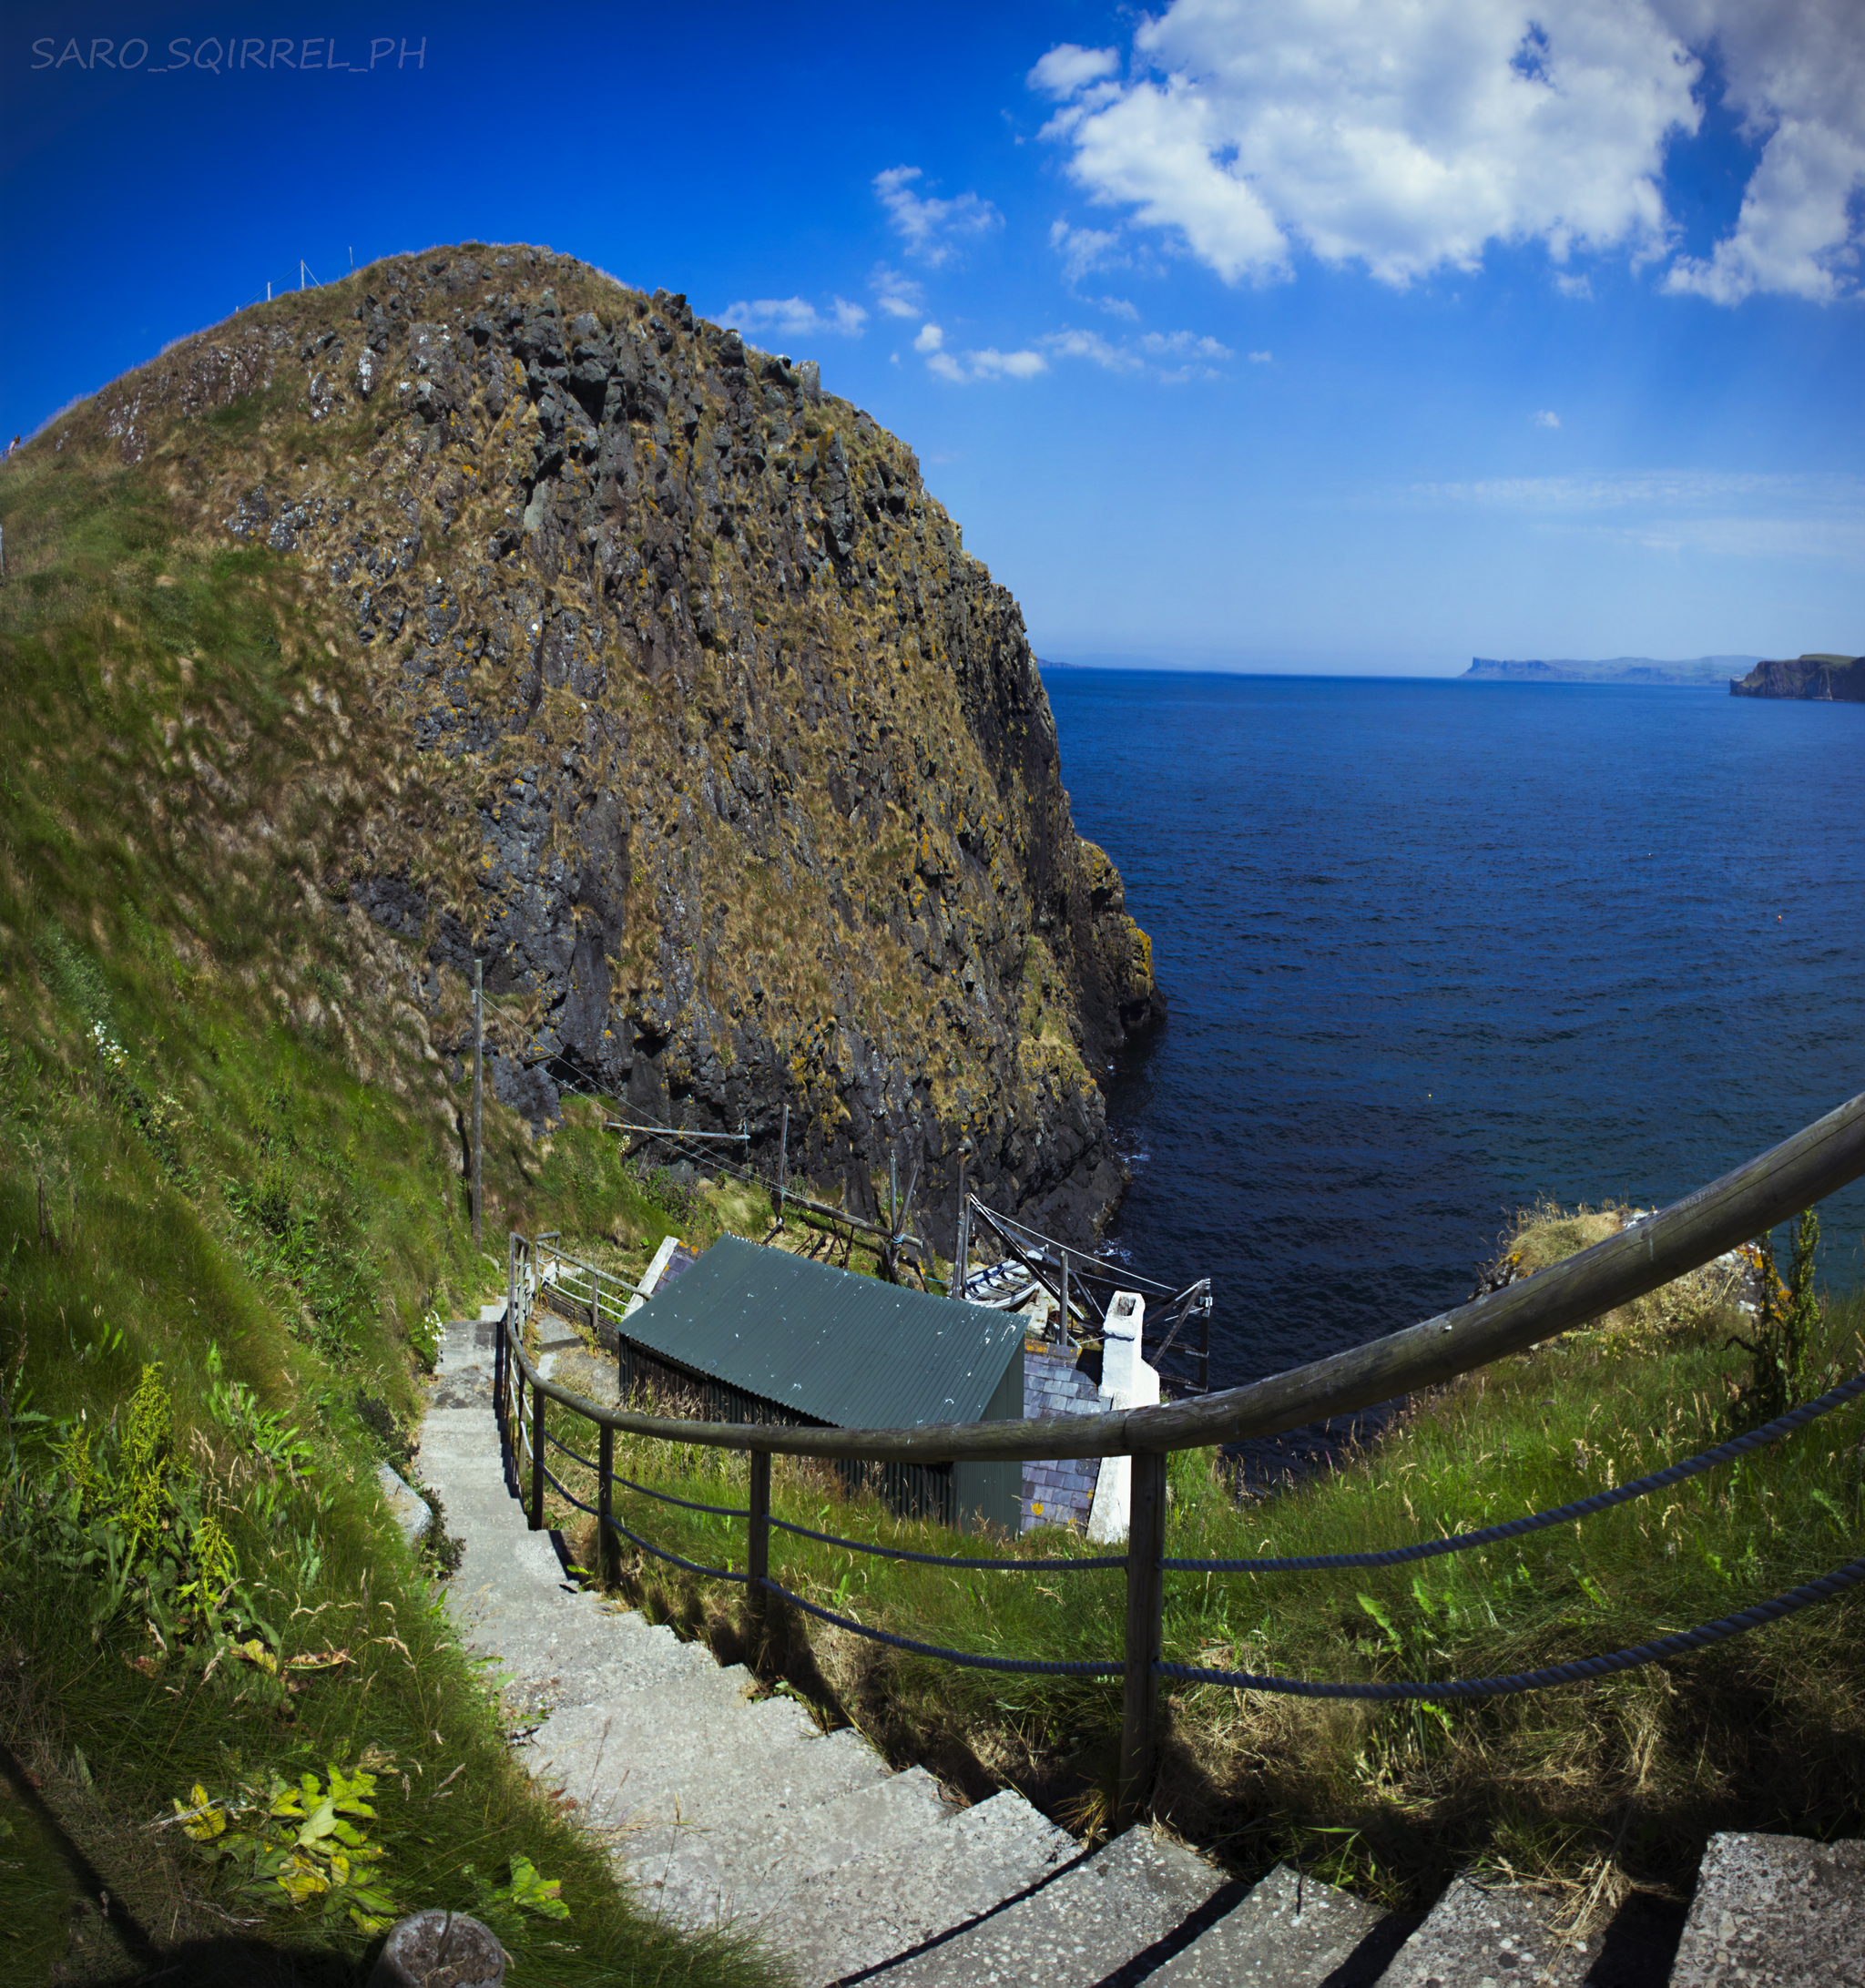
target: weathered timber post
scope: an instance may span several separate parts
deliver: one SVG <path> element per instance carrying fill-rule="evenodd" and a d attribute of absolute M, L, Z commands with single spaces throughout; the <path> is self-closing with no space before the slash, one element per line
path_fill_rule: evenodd
<path fill-rule="evenodd" d="M 1206 1393 L 1209 1392 L 1209 1368 L 1211 1301 L 1208 1291 L 1201 1304 L 1200 1351 L 1200 1390 Z"/>
<path fill-rule="evenodd" d="M 1069 1254 L 1064 1248 L 1060 1252 L 1061 1264 L 1059 1328 L 1059 1341 L 1062 1351 L 1066 1354 L 1070 1346 L 1070 1330 L 1071 1321 Z"/>
<path fill-rule="evenodd" d="M 1131 1493 L 1126 1574 L 1126 1607 L 1123 1709 L 1118 1776 L 1118 1814 L 1123 1826 L 1139 1814 L 1149 1794 L 1157 1765 L 1157 1680 L 1152 1669 L 1161 1654 L 1163 1599 L 1163 1556 L 1167 1455 L 1164 1452 L 1136 1451 L 1130 1458 Z"/>
<path fill-rule="evenodd" d="M 543 1530 L 545 1515 L 544 1491 L 546 1396 L 534 1384 L 531 1471 L 531 1508 L 528 1517 L 528 1529 Z"/>
<path fill-rule="evenodd" d="M 592 1338 L 597 1338 L 600 1314 L 599 1308 L 599 1271 L 593 1263 L 589 1267 L 591 1285 L 589 1328 Z"/>
<path fill-rule="evenodd" d="M 472 1122 L 472 1210 L 474 1249 L 483 1248 L 483 963 L 475 955 L 474 986 L 474 1035 Z"/>
<path fill-rule="evenodd" d="M 604 1585 L 611 1587 L 618 1585 L 620 1576 L 619 1540 L 612 1525 L 614 1448 L 614 1430 L 606 1425 L 599 1428 L 598 1447 L 598 1572 Z"/>
<path fill-rule="evenodd" d="M 784 1226 L 787 1184 L 787 1155 L 790 1106 L 787 1100 L 783 1106 L 778 1178 L 778 1225 L 780 1229 Z"/>
<path fill-rule="evenodd" d="M 762 1641 L 768 1624 L 768 1592 L 762 1585 L 769 1574 L 770 1487 L 770 1452 L 754 1449 L 749 1453 L 749 1534 L 747 1579 L 748 1611 L 755 1643 Z"/>

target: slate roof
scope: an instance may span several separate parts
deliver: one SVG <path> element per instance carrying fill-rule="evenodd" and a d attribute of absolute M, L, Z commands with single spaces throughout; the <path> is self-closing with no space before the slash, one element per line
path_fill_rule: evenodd
<path fill-rule="evenodd" d="M 626 1320 L 626 1337 L 650 1351 L 799 1413 L 845 1428 L 902 1427 L 980 1420 L 1011 1360 L 1021 1356 L 1026 1321 L 989 1309 L 921 1293 L 727 1236 Z"/>

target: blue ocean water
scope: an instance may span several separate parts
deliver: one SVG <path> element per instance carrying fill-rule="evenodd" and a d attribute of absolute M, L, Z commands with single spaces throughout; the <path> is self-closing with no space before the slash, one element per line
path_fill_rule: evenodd
<path fill-rule="evenodd" d="M 1167 1027 L 1112 1074 L 1109 1118 L 1136 1175 L 1110 1240 L 1136 1267 L 1171 1282 L 1214 1279 L 1212 1385 L 1231 1385 L 1362 1342 L 1463 1300 L 1511 1210 L 1539 1198 L 1662 1205 L 1758 1152 L 1865 1087 L 1865 706 L 1750 700 L 1687 689 L 1053 670 L 1046 674 L 1075 821 L 1116 861 L 1172 1006 Z M 1865 1188 L 1855 1185 L 1824 1205 L 1823 1274 L 1840 1287 L 1865 1279 Z"/>

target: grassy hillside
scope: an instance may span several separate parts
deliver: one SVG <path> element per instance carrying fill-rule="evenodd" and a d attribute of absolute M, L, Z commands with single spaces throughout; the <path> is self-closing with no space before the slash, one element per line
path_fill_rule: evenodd
<path fill-rule="evenodd" d="M 380 1504 L 372 1473 L 384 1458 L 409 1468 L 406 1439 L 433 1319 L 475 1302 L 503 1270 L 473 1251 L 462 1178 L 461 1081 L 439 1055 L 402 956 L 358 913 L 314 887 L 363 800 L 344 768 L 364 749 L 390 782 L 416 781 L 280 555 L 194 530 L 177 491 L 213 465 L 158 455 L 128 468 L 97 433 L 53 429 L 0 471 L 7 572 L 0 592 L 0 1917 L 7 1979 L 107 1979 L 186 1953 L 189 1979 L 348 1981 L 382 1908 L 433 1903 L 490 1911 L 522 1964 L 515 1980 L 678 1982 L 754 1977 L 724 1946 L 682 1943 L 636 1913 L 596 1855 L 535 1796 L 504 1748 L 494 1707 Z M 179 1827 L 150 1828 L 199 1786 L 219 1799 L 335 1769 L 374 1774 L 372 1820 L 348 1886 L 322 1864 L 288 1890 L 266 1876 L 248 1893 Z M 506 1218 L 531 1218 L 542 1173 L 602 1137 L 579 1123 L 548 1154 L 496 1103 L 488 1106 L 488 1234 L 499 1257 Z M 197 454 L 240 449 L 267 406 L 258 393 L 202 423 Z M 515 1857 L 560 1886 L 565 1919 L 512 1899 Z M 464 1013 L 457 975 L 439 1012 Z"/>

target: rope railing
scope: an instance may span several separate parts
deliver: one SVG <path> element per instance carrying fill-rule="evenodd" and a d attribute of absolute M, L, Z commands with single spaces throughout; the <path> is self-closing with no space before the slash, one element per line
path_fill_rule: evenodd
<path fill-rule="evenodd" d="M 1238 1560 L 1166 1555 L 1166 1460 L 1172 1451 L 1275 1434 L 1447 1381 L 1582 1324 L 1695 1269 L 1865 1173 L 1865 1094 L 1730 1174 L 1565 1261 L 1357 1351 L 1199 1400 L 1098 1415 L 893 1430 L 705 1422 L 605 1407 L 544 1377 L 524 1350 L 521 1331 L 539 1287 L 537 1249 L 515 1232 L 509 1240 L 509 1300 L 498 1334 L 493 1393 L 508 1484 L 525 1500 L 531 1526 L 542 1527 L 546 1480 L 576 1508 L 596 1515 L 606 1574 L 618 1575 L 617 1539 L 698 1575 L 745 1584 L 754 1628 L 761 1632 L 767 1596 L 886 1646 L 975 1669 L 1122 1680 L 1121 1812 L 1130 1816 L 1145 1798 L 1156 1758 L 1158 1680 L 1316 1697 L 1453 1700 L 1499 1696 L 1590 1680 L 1698 1649 L 1790 1616 L 1865 1582 L 1865 1558 L 1713 1622 L 1605 1654 L 1506 1676 L 1448 1680 L 1312 1681 L 1167 1661 L 1160 1647 L 1167 1573 L 1269 1574 L 1400 1565 L 1490 1545 L 1585 1518 L 1688 1480 L 1781 1439 L 1865 1395 L 1865 1371 L 1755 1430 L 1609 1491 L 1467 1533 L 1371 1552 Z M 942 1555 L 845 1537 L 776 1516 L 769 1507 L 770 1459 L 779 1454 L 850 1462 L 1023 1461 L 1089 1456 L 1130 1458 L 1130 1521 L 1125 1554 L 1078 1558 Z M 883 1630 L 807 1599 L 770 1575 L 769 1538 L 774 1531 L 845 1550 L 968 1573 L 1126 1571 L 1126 1645 L 1124 1657 L 1059 1661 L 954 1650 Z M 704 1504 L 617 1475 L 612 1465 L 617 1433 L 749 1453 L 751 1494 L 747 1508 Z M 616 1484 L 679 1507 L 748 1522 L 749 1549 L 744 1572 L 691 1562 L 633 1532 L 610 1509 Z M 597 1474 L 597 1509 L 571 1495 L 544 1463 L 549 1443 Z M 596 1426 L 601 1452 L 593 1463 L 546 1429 L 552 1403 Z"/>

